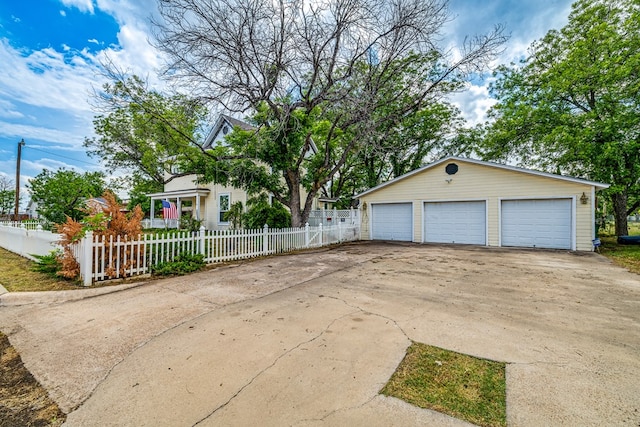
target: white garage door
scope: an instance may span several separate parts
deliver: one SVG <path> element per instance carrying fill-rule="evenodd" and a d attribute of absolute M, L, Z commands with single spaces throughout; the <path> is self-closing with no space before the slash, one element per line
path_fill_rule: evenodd
<path fill-rule="evenodd" d="M 424 226 L 425 234 L 424 238 L 425 242 L 471 244 L 486 245 L 486 208 L 485 201 L 465 201 L 463 202 L 426 202 L 424 205 Z"/>
<path fill-rule="evenodd" d="M 501 225 L 501 246 L 534 247 L 560 249 L 572 249 L 572 199 L 540 199 L 538 200 L 502 200 Z"/>
<path fill-rule="evenodd" d="M 377 240 L 385 240 L 412 241 L 412 236 L 413 228 L 412 224 L 413 216 L 413 209 L 411 203 L 389 203 L 385 204 L 372 204 L 372 239 Z"/>

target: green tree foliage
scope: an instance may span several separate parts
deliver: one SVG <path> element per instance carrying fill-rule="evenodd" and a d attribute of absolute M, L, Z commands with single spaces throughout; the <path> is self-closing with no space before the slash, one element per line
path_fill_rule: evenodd
<path fill-rule="evenodd" d="M 290 210 L 293 226 L 302 226 L 308 218 L 314 198 L 345 166 L 350 158 L 370 144 L 378 144 L 395 131 L 407 117 L 426 108 L 460 87 L 468 75 L 483 68 L 501 48 L 505 39 L 499 27 L 489 35 L 470 38 L 454 60 L 438 45 L 439 31 L 449 19 L 445 1 L 385 0 L 366 0 L 354 2 L 337 0 L 315 3 L 257 0 L 249 3 L 232 0 L 177 0 L 159 3 L 163 22 L 158 27 L 157 45 L 167 56 L 170 76 L 198 99 L 222 105 L 229 111 L 249 112 L 254 131 L 236 131 L 227 144 L 216 147 L 198 167 L 202 180 L 233 184 L 253 195 L 266 191 Z"/>
<path fill-rule="evenodd" d="M 342 186 L 349 185 L 353 187 L 351 194 L 373 187 L 385 181 L 402 175 L 420 167 L 426 162 L 440 158 L 446 155 L 460 155 L 461 149 L 457 136 L 463 131 L 464 122 L 457 108 L 443 101 L 437 101 L 408 116 L 404 117 L 398 125 L 391 128 L 391 132 L 381 132 L 382 139 L 376 142 L 365 145 L 355 158 L 354 175 L 345 174 L 335 181 L 335 194 L 344 195 Z"/>
<path fill-rule="evenodd" d="M 95 117 L 94 126 L 97 137 L 85 139 L 84 144 L 90 155 L 102 159 L 110 168 L 132 170 L 138 175 L 137 181 L 143 178 L 151 180 L 161 185 L 177 177 L 186 175 L 191 172 L 180 170 L 181 156 L 187 146 L 193 146 L 202 138 L 198 131 L 207 110 L 192 99 L 182 95 L 166 95 L 149 89 L 143 80 L 136 76 L 127 78 L 112 72 L 113 83 L 104 85 L 103 90 L 96 95 L 98 105 L 105 113 Z"/>
<path fill-rule="evenodd" d="M 163 191 L 163 185 L 154 180 L 151 179 L 138 172 L 134 172 L 132 176 L 128 177 L 129 201 L 126 209 L 133 210 L 135 206 L 140 206 L 145 215 L 149 216 L 151 207 L 151 199 L 146 195 Z M 155 209 L 155 217 L 162 209 L 161 204 L 156 204 Z"/>
<path fill-rule="evenodd" d="M 628 233 L 626 216 L 639 207 L 640 177 L 640 3 L 636 0 L 579 0 L 573 5 L 568 24 L 560 30 L 552 30 L 542 39 L 531 46 L 529 56 L 519 66 L 501 67 L 493 91 L 499 102 L 490 112 L 493 123 L 489 125 L 480 151 L 485 158 L 494 159 L 520 158 L 523 164 L 557 172 L 567 173 L 611 184 L 608 191 L 615 215 L 617 236 Z"/>
<path fill-rule="evenodd" d="M 86 172 L 82 174 L 72 170 L 60 169 L 55 172 L 45 170 L 29 181 L 28 187 L 32 197 L 38 204 L 38 210 L 41 216 L 53 223 L 60 224 L 65 222 L 67 216 L 75 220 L 79 220 L 86 215 L 86 199 L 93 197 L 100 197 L 105 191 L 105 186 L 104 174 L 100 172 Z"/>

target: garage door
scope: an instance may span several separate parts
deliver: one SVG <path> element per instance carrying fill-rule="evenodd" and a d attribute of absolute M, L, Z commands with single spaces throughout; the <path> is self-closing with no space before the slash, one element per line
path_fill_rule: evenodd
<path fill-rule="evenodd" d="M 541 199 L 539 200 L 502 200 L 501 225 L 501 246 L 534 247 L 560 249 L 572 249 L 572 199 Z"/>
<path fill-rule="evenodd" d="M 412 224 L 413 220 L 413 209 L 411 203 L 390 203 L 386 204 L 372 204 L 372 239 L 377 240 L 387 240 L 412 241 L 412 236 L 413 228 Z"/>
<path fill-rule="evenodd" d="M 465 201 L 463 202 L 428 202 L 424 204 L 424 218 L 425 242 L 471 244 L 486 245 L 486 208 L 485 201 Z"/>

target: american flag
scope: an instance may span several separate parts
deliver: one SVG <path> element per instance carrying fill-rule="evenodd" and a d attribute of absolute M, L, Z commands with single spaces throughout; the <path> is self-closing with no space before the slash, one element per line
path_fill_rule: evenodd
<path fill-rule="evenodd" d="M 178 219 L 178 214 L 176 205 L 172 202 L 171 202 L 164 200 L 162 201 L 163 213 L 163 218 L 166 219 Z"/>

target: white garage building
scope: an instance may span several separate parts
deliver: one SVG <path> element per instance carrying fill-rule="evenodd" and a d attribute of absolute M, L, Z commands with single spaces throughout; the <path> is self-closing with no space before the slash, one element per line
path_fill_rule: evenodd
<path fill-rule="evenodd" d="M 589 251 L 593 249 L 592 240 L 595 236 L 595 197 L 598 190 L 609 188 L 606 184 L 465 158 L 447 157 L 366 191 L 356 196 L 360 201 L 363 239 L 523 247 L 546 248 Z"/>

